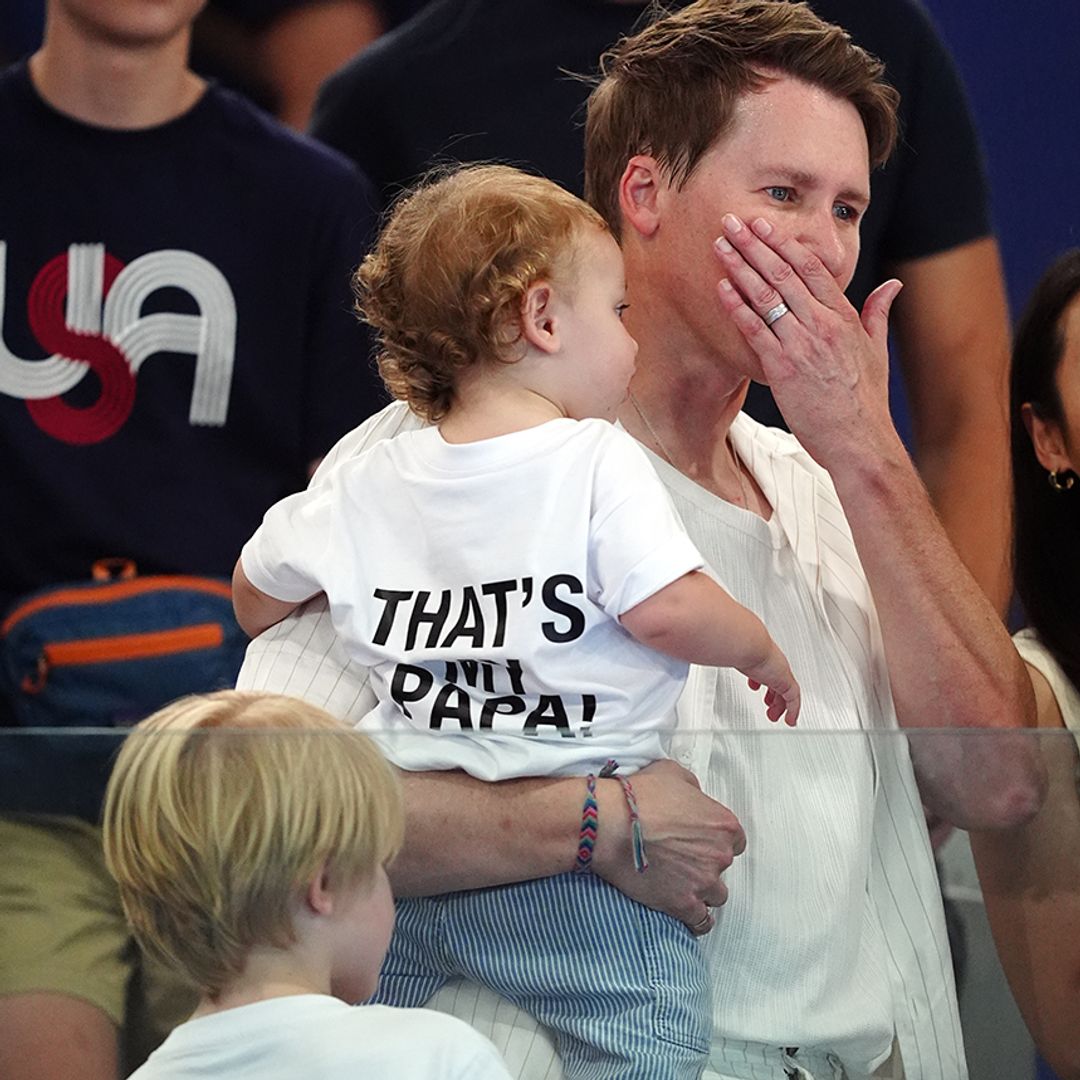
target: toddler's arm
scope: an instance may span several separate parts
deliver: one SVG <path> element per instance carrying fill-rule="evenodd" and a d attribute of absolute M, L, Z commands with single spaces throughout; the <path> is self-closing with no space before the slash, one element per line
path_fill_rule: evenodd
<path fill-rule="evenodd" d="M 238 559 L 234 569 L 232 580 L 232 596 L 235 615 L 238 623 L 248 636 L 254 638 L 273 625 L 281 621 L 304 601 L 296 602 L 279 600 L 267 594 L 252 584 L 244 572 L 241 561 Z"/>
<path fill-rule="evenodd" d="M 800 691 L 785 657 L 758 617 L 736 601 L 705 573 L 694 571 L 678 579 L 620 615 L 620 624 L 639 641 L 672 657 L 700 665 L 735 668 L 747 676 L 752 689 L 766 686 L 765 700 L 769 719 L 775 721 L 784 715 L 787 725 L 795 726 L 800 708 Z"/>

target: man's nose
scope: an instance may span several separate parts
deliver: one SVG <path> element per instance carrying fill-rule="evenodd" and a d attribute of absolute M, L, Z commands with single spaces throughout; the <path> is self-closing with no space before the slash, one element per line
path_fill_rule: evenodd
<path fill-rule="evenodd" d="M 817 211 L 807 214 L 800 223 L 798 239 L 821 260 L 827 270 L 842 287 L 846 287 L 852 268 L 849 264 L 850 260 L 850 242 L 841 233 L 842 226 L 830 209 L 826 211 Z"/>

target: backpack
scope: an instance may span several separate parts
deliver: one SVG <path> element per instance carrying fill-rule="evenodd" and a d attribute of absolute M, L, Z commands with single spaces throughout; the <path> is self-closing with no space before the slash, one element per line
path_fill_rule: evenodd
<path fill-rule="evenodd" d="M 103 560 L 95 564 L 89 581 L 45 588 L 16 601 L 0 624 L 0 689 L 10 725 L 0 746 L 0 811 L 71 813 L 96 822 L 113 754 L 129 727 L 176 697 L 234 686 L 248 640 L 233 618 L 230 583 L 225 579 L 183 575 L 137 575 L 134 564 L 123 560 Z"/>

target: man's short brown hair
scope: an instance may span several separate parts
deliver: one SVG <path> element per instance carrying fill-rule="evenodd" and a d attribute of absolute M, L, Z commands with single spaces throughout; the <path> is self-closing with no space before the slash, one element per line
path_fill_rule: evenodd
<path fill-rule="evenodd" d="M 820 19 L 806 4 L 779 0 L 701 0 L 658 20 L 612 47 L 601 58 L 601 77 L 588 102 L 585 143 L 585 197 L 602 214 L 617 237 L 621 228 L 618 185 L 628 160 L 636 154 L 650 154 L 662 165 L 674 187 L 683 186 L 706 151 L 729 130 L 738 98 L 765 85 L 772 76 L 796 77 L 853 104 L 860 114 L 866 131 L 872 169 L 884 163 L 896 142 L 898 93 L 882 80 L 883 64 L 851 41 L 846 32 Z"/>

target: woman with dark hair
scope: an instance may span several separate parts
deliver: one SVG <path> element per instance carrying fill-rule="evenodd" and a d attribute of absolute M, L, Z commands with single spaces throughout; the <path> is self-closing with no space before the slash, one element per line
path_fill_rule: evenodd
<path fill-rule="evenodd" d="M 1014 996 L 1037 1045 L 1062 1080 L 1080 1077 L 1080 755 L 1080 564 L 1076 559 L 1080 524 L 1080 248 L 1063 254 L 1042 277 L 1017 328 L 1011 379 L 1012 456 L 1015 497 L 1015 583 L 1030 625 L 1014 637 L 1034 685 L 1040 731 L 1062 733 L 1041 738 L 1050 780 L 1048 796 L 1040 813 L 1025 826 L 1005 832 L 972 834 L 972 842 L 994 938 Z"/>

